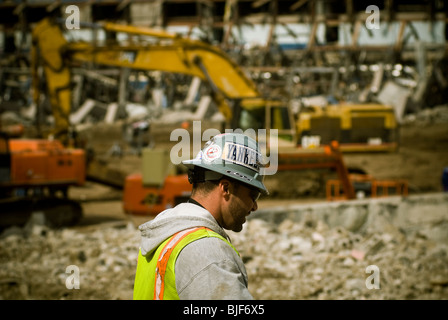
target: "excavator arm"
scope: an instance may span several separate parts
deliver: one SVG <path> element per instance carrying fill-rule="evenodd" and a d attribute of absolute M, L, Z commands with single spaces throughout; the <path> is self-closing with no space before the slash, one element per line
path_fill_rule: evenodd
<path fill-rule="evenodd" d="M 40 92 L 39 79 L 37 69 L 39 65 L 43 65 L 47 83 L 47 89 L 55 119 L 55 132 L 66 130 L 70 126 L 68 118 L 71 109 L 70 70 L 71 64 L 75 62 L 93 63 L 100 65 L 127 68 L 138 70 L 155 70 L 174 73 L 178 73 L 197 77 L 210 84 L 213 92 L 213 98 L 229 123 L 236 124 L 232 106 L 239 107 L 242 100 L 251 100 L 258 101 L 257 106 L 261 106 L 265 103 L 255 85 L 233 61 L 225 53 L 215 46 L 199 41 L 181 37 L 177 35 L 153 29 L 107 23 L 100 25 L 105 31 L 126 33 L 131 36 L 150 37 L 154 40 L 152 44 L 131 43 L 126 45 L 112 44 L 105 46 L 99 46 L 83 42 L 70 42 L 66 41 L 58 24 L 46 17 L 36 27 L 33 31 L 33 76 L 34 98 L 37 102 Z"/>
<path fill-rule="evenodd" d="M 67 43 L 58 25 L 54 24 L 48 19 L 43 19 L 32 32 L 32 38 L 33 44 L 31 54 L 31 65 L 33 96 L 34 102 L 39 105 L 42 86 L 42 80 L 40 76 L 39 67 L 42 66 L 45 75 L 46 83 L 46 93 L 50 100 L 55 122 L 53 134 L 56 136 L 63 135 L 70 129 L 69 117 L 71 109 L 71 75 L 70 68 L 67 66 L 62 54 Z M 66 145 L 68 141 L 61 141 Z"/>

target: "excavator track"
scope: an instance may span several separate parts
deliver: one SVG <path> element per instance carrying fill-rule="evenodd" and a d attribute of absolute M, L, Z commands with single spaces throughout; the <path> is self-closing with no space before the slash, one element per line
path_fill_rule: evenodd
<path fill-rule="evenodd" d="M 45 224 L 49 227 L 54 229 L 75 225 L 79 222 L 83 215 L 82 207 L 78 202 L 65 198 L 50 197 L 46 198 L 14 198 L 1 200 L 0 205 L 2 209 L 0 213 L 0 231 L 12 226 L 17 226 L 21 227 L 25 225 L 32 215 L 34 213 L 43 213 L 45 220 Z"/>

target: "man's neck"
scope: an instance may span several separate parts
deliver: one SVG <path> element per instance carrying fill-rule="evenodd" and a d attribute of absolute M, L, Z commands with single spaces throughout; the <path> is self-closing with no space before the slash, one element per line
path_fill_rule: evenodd
<path fill-rule="evenodd" d="M 196 200 L 192 198 L 191 198 L 186 202 L 191 203 L 197 205 L 205 209 L 205 207 L 200 203 Z"/>

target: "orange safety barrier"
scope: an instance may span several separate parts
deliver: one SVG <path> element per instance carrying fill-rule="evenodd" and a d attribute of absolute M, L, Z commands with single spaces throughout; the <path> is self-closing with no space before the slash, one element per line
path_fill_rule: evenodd
<path fill-rule="evenodd" d="M 402 180 L 394 181 L 386 181 L 388 180 L 383 181 L 373 180 L 372 183 L 372 192 L 371 196 L 374 197 L 388 196 L 389 194 L 389 189 L 395 189 L 395 194 L 398 195 L 408 195 L 408 186 L 407 181 Z M 382 193 L 380 194 L 379 190 L 380 191 L 381 189 Z"/>
<path fill-rule="evenodd" d="M 365 177 L 367 178 L 362 178 L 350 179 L 351 183 L 358 182 L 364 182 L 370 184 L 370 197 L 374 198 L 379 197 L 385 197 L 391 195 L 401 195 L 405 196 L 408 195 L 408 185 L 407 181 L 403 180 L 378 180 L 371 178 Z M 346 200 L 347 198 L 342 189 L 340 180 L 328 180 L 326 184 L 326 197 L 328 201 L 339 200 Z"/>

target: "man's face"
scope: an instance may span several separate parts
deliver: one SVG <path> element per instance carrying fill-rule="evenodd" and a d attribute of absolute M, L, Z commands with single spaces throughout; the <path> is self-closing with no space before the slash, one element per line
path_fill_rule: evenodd
<path fill-rule="evenodd" d="M 246 217 L 253 211 L 257 210 L 258 206 L 256 200 L 258 197 L 258 191 L 253 190 L 246 186 L 241 184 L 239 185 L 231 184 L 230 195 L 228 206 L 224 210 L 223 214 L 223 218 L 224 228 L 236 232 L 240 232 L 244 223 L 246 222 Z"/>

